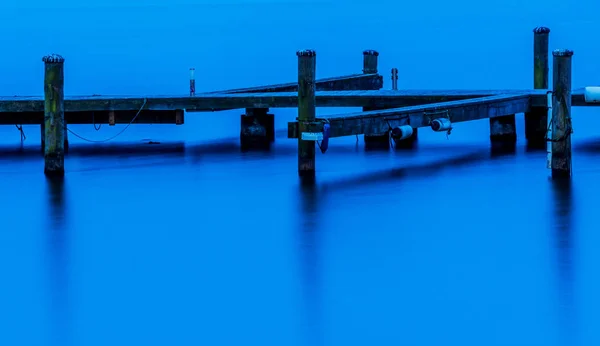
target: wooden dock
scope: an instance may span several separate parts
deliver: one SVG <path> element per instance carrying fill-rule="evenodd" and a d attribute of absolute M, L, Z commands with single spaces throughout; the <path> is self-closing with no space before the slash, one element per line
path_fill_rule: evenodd
<path fill-rule="evenodd" d="M 529 143 L 549 150 L 549 166 L 555 176 L 571 176 L 570 151 L 570 106 L 596 106 L 600 103 L 587 101 L 584 88 L 571 90 L 571 50 L 556 50 L 552 51 L 554 84 L 551 89 L 548 84 L 549 65 L 548 28 L 534 28 L 533 71 L 533 88 L 508 90 L 397 90 L 397 69 L 392 69 L 392 90 L 383 90 L 383 77 L 377 69 L 378 52 L 371 50 L 363 51 L 363 73 L 316 80 L 316 51 L 306 50 L 297 52 L 298 64 L 298 81 L 289 83 L 202 93 L 195 93 L 195 78 L 190 70 L 190 95 L 121 95 L 63 96 L 64 59 L 58 55 L 44 56 L 45 76 L 44 96 L 0 96 L 0 125 L 41 124 L 47 174 L 64 174 L 64 153 L 68 145 L 68 124 L 184 124 L 185 113 L 242 109 L 240 138 L 244 146 L 271 142 L 274 138 L 273 114 L 268 111 L 277 108 L 298 108 L 298 119 L 288 124 L 288 138 L 297 139 L 299 147 L 298 170 L 301 177 L 315 177 L 315 142 L 325 153 L 330 138 L 364 134 L 366 144 L 377 143 L 389 149 L 390 137 L 399 146 L 416 141 L 418 129 L 427 127 L 439 132 L 450 132 L 454 123 L 490 118 L 490 138 L 493 144 L 513 145 L 516 141 L 515 114 L 524 112 L 526 123 L 525 133 Z M 321 117 L 316 116 L 317 107 L 361 107 L 364 111 Z"/>

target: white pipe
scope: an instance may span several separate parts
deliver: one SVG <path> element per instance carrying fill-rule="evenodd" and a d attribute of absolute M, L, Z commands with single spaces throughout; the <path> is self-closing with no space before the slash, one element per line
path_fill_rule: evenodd
<path fill-rule="evenodd" d="M 584 95 L 585 99 L 585 102 L 590 103 L 599 103 L 600 101 L 600 87 L 595 87 L 591 86 L 589 87 L 585 87 Z"/>

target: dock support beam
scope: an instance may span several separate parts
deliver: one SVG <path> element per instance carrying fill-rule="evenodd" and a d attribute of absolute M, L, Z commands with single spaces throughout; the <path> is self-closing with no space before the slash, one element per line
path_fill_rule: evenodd
<path fill-rule="evenodd" d="M 534 89 L 548 89 L 549 85 L 548 79 L 549 73 L 549 37 L 550 29 L 545 27 L 537 27 L 533 30 L 534 38 L 533 57 L 534 69 L 533 73 Z M 537 107 L 525 114 L 525 134 L 529 147 L 542 149 L 546 147 L 547 115 L 548 111 L 546 107 Z"/>
<path fill-rule="evenodd" d="M 552 114 L 551 129 L 552 133 L 551 142 L 551 160 L 550 164 L 553 178 L 558 177 L 570 177 L 572 172 L 571 151 L 571 135 L 572 131 L 571 118 L 571 72 L 573 51 L 564 49 L 553 50 L 553 83 Z"/>
<path fill-rule="evenodd" d="M 297 52 L 298 62 L 298 173 L 301 178 L 309 180 L 315 178 L 315 142 L 302 140 L 302 133 L 306 131 L 310 122 L 314 122 L 316 117 L 316 102 L 315 91 L 316 69 L 316 52 L 313 50 L 302 50 Z"/>
<path fill-rule="evenodd" d="M 517 142 L 515 116 L 514 114 L 505 116 L 491 118 L 489 119 L 490 129 L 490 137 L 492 149 L 493 152 L 513 152 L 516 148 L 516 140 Z"/>
<path fill-rule="evenodd" d="M 254 147 L 259 147 L 261 148 L 268 147 L 275 137 L 274 116 L 273 114 L 268 114 L 269 108 L 249 108 L 241 115 L 240 124 L 241 124 L 240 139 L 242 148 L 247 149 Z"/>
<path fill-rule="evenodd" d="M 44 139 L 45 145 L 44 158 L 45 162 L 44 173 L 49 176 L 60 176 L 64 175 L 64 136 L 65 132 L 64 109 L 64 57 L 54 54 L 43 57 L 43 61 L 45 66 L 44 85 Z"/>
<path fill-rule="evenodd" d="M 389 130 L 384 133 L 365 133 L 364 137 L 365 149 L 389 149 L 390 140 L 389 137 Z M 363 74 L 371 74 L 378 73 L 378 59 L 379 53 L 374 50 L 364 50 L 363 53 Z M 363 111 L 377 110 L 380 108 L 374 107 L 363 107 Z"/>

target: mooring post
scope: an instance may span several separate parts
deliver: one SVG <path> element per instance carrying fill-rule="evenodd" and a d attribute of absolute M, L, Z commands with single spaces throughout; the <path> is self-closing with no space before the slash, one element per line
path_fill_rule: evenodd
<path fill-rule="evenodd" d="M 44 56 L 42 60 L 45 66 L 44 85 L 44 127 L 45 131 L 44 135 L 45 149 L 44 153 L 45 165 L 44 171 L 46 175 L 64 175 L 64 136 L 65 132 L 64 111 L 64 58 L 56 54 Z"/>
<path fill-rule="evenodd" d="M 536 27 L 533 31 L 534 38 L 533 51 L 533 62 L 534 66 L 533 73 L 533 79 L 534 89 L 548 89 L 549 85 L 548 79 L 549 73 L 549 37 L 550 29 L 546 27 Z M 536 148 L 545 148 L 546 144 L 547 120 L 547 107 L 537 107 L 525 114 L 525 133 L 528 144 L 528 146 Z"/>
<path fill-rule="evenodd" d="M 573 51 L 564 49 L 558 49 L 553 51 L 553 80 L 552 109 L 551 130 L 552 134 L 551 139 L 551 160 L 550 164 L 552 172 L 552 177 L 570 177 L 572 172 L 571 151 L 571 135 L 572 131 L 571 114 L 571 75 Z"/>
<path fill-rule="evenodd" d="M 364 136 L 365 148 L 368 149 L 389 149 L 390 140 L 389 135 L 389 131 L 382 133 L 371 133 L 365 132 Z M 363 53 L 363 74 L 371 74 L 378 73 L 378 59 L 379 53 L 374 50 L 364 50 Z M 363 111 L 367 111 L 381 109 L 375 105 L 371 107 L 363 107 Z M 378 90 L 379 88 L 375 89 Z"/>
<path fill-rule="evenodd" d="M 398 69 L 396 68 L 392 68 L 391 73 L 392 86 L 392 90 L 398 90 L 397 81 L 398 83 Z"/>
<path fill-rule="evenodd" d="M 194 97 L 195 95 L 195 68 L 190 68 L 189 71 L 189 75 L 190 79 L 189 86 L 190 97 Z"/>
<path fill-rule="evenodd" d="M 302 140 L 303 134 L 309 127 L 311 123 L 315 121 L 316 115 L 315 81 L 316 79 L 316 52 L 313 50 L 302 50 L 297 52 L 298 62 L 298 157 L 298 173 L 301 178 L 314 178 L 315 174 L 315 140 Z"/>

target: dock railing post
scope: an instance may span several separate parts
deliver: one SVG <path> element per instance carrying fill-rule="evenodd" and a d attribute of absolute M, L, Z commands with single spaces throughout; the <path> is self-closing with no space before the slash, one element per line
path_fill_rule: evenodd
<path fill-rule="evenodd" d="M 371 133 L 365 132 L 364 136 L 365 148 L 368 149 L 389 149 L 389 145 L 390 141 L 389 136 L 389 131 L 383 133 Z M 363 74 L 371 74 L 378 73 L 378 59 L 379 53 L 374 50 L 364 50 L 363 53 Z M 368 111 L 381 109 L 376 105 L 369 107 L 363 107 L 363 111 Z M 374 90 L 380 90 L 378 88 Z"/>
<path fill-rule="evenodd" d="M 534 89 L 549 89 L 549 37 L 550 29 L 546 27 L 536 27 L 533 31 L 534 38 L 533 51 L 533 62 L 534 66 L 533 73 Z M 530 147 L 543 149 L 546 146 L 547 118 L 547 107 L 537 107 L 525 114 L 525 133 L 529 148 Z"/>
<path fill-rule="evenodd" d="M 398 90 L 398 84 L 397 86 L 398 80 L 398 69 L 396 68 L 392 68 L 391 71 L 392 89 L 393 90 Z"/>
<path fill-rule="evenodd" d="M 296 52 L 298 59 L 298 172 L 300 177 L 310 179 L 315 177 L 315 142 L 310 140 L 302 140 L 302 134 L 308 127 L 309 123 L 314 122 L 316 117 L 316 99 L 315 92 L 316 70 L 316 52 L 313 50 L 302 50 Z"/>
<path fill-rule="evenodd" d="M 551 163 L 552 177 L 570 177 L 572 173 L 571 148 L 571 135 L 572 131 L 571 114 L 571 81 L 572 59 L 573 51 L 564 49 L 558 49 L 553 51 L 553 80 L 552 109 L 551 130 L 552 134 L 551 139 Z"/>
<path fill-rule="evenodd" d="M 44 83 L 44 145 L 45 143 L 44 158 L 45 163 L 44 170 L 45 174 L 51 176 L 60 176 L 64 175 L 64 135 L 65 131 L 64 110 L 64 58 L 56 54 L 44 56 L 42 60 L 45 66 Z"/>

